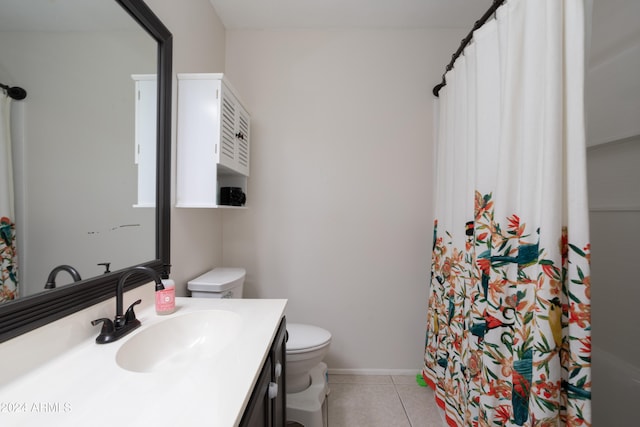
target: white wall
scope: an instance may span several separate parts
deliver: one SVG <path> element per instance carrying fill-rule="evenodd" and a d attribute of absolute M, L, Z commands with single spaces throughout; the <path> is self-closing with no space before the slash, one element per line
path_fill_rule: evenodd
<path fill-rule="evenodd" d="M 594 425 L 623 426 L 632 425 L 637 418 L 635 406 L 640 399 L 640 347 L 638 329 L 638 303 L 640 299 L 640 284 L 637 278 L 638 253 L 637 243 L 640 239 L 640 170 L 637 166 L 640 162 L 640 136 L 621 141 L 592 147 L 588 151 L 588 182 L 589 186 L 592 253 L 592 299 L 594 303 L 592 315 L 593 335 L 593 405 Z"/>
<path fill-rule="evenodd" d="M 593 6 L 593 22 L 590 54 L 586 78 L 587 143 L 591 146 L 635 136 L 640 134 L 640 79 L 637 74 L 640 69 L 640 28 L 637 23 L 640 18 L 640 0 L 595 0 Z"/>
<path fill-rule="evenodd" d="M 586 81 L 587 144 L 591 146 L 587 152 L 592 254 L 591 258 L 593 347 L 592 360 L 593 392 L 593 424 L 621 427 L 637 424 L 636 404 L 640 399 L 640 350 L 637 313 L 640 291 L 636 270 L 638 254 L 637 243 L 640 238 L 640 170 L 637 166 L 640 162 L 640 79 L 637 72 L 640 67 L 640 32 L 637 23 L 640 18 L 640 3 L 636 0 L 595 0 L 593 10 L 593 27 Z"/>
<path fill-rule="evenodd" d="M 145 0 L 149 6 L 173 34 L 173 66 L 174 80 L 173 84 L 172 157 L 172 197 L 175 201 L 176 96 L 176 86 L 175 73 L 194 72 L 220 72 L 224 70 L 225 60 L 225 29 L 208 0 L 183 0 L 179 2 L 171 0 Z M 220 211 L 211 209 L 182 209 L 172 208 L 171 233 L 171 245 L 172 277 L 176 282 L 178 296 L 187 295 L 186 281 L 214 267 L 222 265 L 222 233 Z"/>
<path fill-rule="evenodd" d="M 249 180 L 247 210 L 223 212 L 223 260 L 226 266 L 244 266 L 249 271 L 244 293 L 249 297 L 288 297 L 288 321 L 321 325 L 334 334 L 328 362 L 331 369 L 362 370 L 419 370 L 423 356 L 432 227 L 431 189 L 432 185 L 432 86 L 439 81 L 444 67 L 459 42 L 460 31 L 395 30 L 317 31 L 227 31 L 226 73 L 245 101 L 252 115 L 251 176 Z"/>

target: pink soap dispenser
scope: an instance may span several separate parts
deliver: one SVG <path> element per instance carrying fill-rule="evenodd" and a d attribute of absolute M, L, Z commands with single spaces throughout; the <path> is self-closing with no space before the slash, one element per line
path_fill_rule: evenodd
<path fill-rule="evenodd" d="M 162 274 L 162 285 L 156 285 L 155 302 L 156 313 L 159 315 L 163 315 L 172 314 L 175 310 L 175 284 L 173 280 L 169 278 L 167 274 Z"/>

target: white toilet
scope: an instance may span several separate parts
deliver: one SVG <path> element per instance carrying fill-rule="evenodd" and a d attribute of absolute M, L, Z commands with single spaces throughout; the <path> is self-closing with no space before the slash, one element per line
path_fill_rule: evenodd
<path fill-rule="evenodd" d="M 210 298 L 242 298 L 243 286 L 246 274 L 245 268 L 215 268 L 188 282 L 188 288 L 191 292 L 191 297 Z"/>
<path fill-rule="evenodd" d="M 286 361 L 287 389 L 288 393 L 298 393 L 303 391 L 311 385 L 311 380 L 310 371 L 320 363 L 328 352 L 331 339 L 331 334 L 324 329 L 315 326 L 303 324 L 289 323 L 287 327 L 288 339 L 286 345 L 286 349 L 287 357 Z"/>
<path fill-rule="evenodd" d="M 327 365 L 322 361 L 329 349 L 332 335 L 327 331 L 319 327 L 305 324 L 287 323 L 288 340 L 286 344 L 287 421 L 295 421 L 306 427 L 328 427 L 328 418 L 326 397 L 329 393 L 327 378 Z"/>
<path fill-rule="evenodd" d="M 329 392 L 327 381 L 327 366 L 322 361 L 329 349 L 332 335 L 327 331 L 316 326 L 292 323 L 287 323 L 286 358 L 287 416 L 287 420 L 299 422 L 305 427 L 327 427 L 326 398 Z M 210 298 L 241 298 L 246 271 L 242 268 L 216 268 L 188 282 L 187 286 L 193 297 Z"/>

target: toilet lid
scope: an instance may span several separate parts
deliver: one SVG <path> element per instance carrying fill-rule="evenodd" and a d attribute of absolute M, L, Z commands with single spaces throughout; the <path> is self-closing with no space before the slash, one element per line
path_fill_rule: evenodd
<path fill-rule="evenodd" d="M 289 323 L 286 328 L 288 333 L 288 339 L 286 343 L 287 351 L 299 351 L 316 347 L 320 347 L 330 342 L 331 338 L 330 332 L 317 326 L 302 324 Z"/>
<path fill-rule="evenodd" d="M 215 268 L 189 281 L 187 288 L 192 291 L 217 292 L 222 292 L 230 289 L 236 286 L 239 280 L 245 277 L 246 273 L 245 268 Z"/>

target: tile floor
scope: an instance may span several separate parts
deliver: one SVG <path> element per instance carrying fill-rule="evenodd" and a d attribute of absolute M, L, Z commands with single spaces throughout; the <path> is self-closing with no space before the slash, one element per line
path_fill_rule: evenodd
<path fill-rule="evenodd" d="M 328 397 L 328 427 L 440 427 L 444 425 L 438 408 L 435 402 L 433 392 L 429 387 L 420 387 L 416 382 L 415 376 L 377 375 L 343 375 L 329 374 L 329 381 L 330 393 Z"/>

